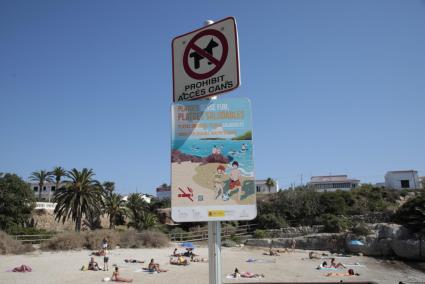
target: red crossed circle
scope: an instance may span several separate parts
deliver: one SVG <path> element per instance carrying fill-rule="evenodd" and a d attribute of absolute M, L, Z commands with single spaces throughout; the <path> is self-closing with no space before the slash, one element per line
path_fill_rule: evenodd
<path fill-rule="evenodd" d="M 190 40 L 184 52 L 183 59 L 183 66 L 185 71 L 188 75 L 194 79 L 201 80 L 205 79 L 217 73 L 225 63 L 228 53 L 228 44 L 224 34 L 216 30 L 212 29 L 208 29 L 203 31 L 199 33 Z M 222 47 L 222 54 L 219 60 L 215 58 L 210 54 L 195 44 L 195 42 L 203 36 L 214 36 L 220 40 Z M 192 49 L 215 65 L 213 69 L 205 73 L 197 73 L 192 70 L 189 65 L 189 53 L 191 49 Z"/>

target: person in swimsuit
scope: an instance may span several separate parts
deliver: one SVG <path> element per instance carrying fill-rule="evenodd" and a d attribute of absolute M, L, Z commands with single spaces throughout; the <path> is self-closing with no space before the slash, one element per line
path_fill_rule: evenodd
<path fill-rule="evenodd" d="M 121 277 L 119 274 L 119 268 L 117 267 L 115 267 L 115 270 L 112 275 L 111 279 L 112 281 L 121 282 L 126 282 L 130 283 L 134 280 L 133 279 L 129 279 Z"/>
<path fill-rule="evenodd" d="M 148 270 L 153 272 L 155 271 L 159 273 L 162 272 L 167 272 L 167 270 L 160 269 L 160 268 L 159 264 L 155 263 L 154 260 L 155 259 L 151 259 L 150 263 L 148 265 Z"/>
<path fill-rule="evenodd" d="M 346 268 L 342 263 L 335 263 L 335 258 L 332 258 L 331 261 L 330 267 L 337 268 L 341 268 L 339 267 Z"/>
<path fill-rule="evenodd" d="M 240 202 L 241 198 L 241 194 L 242 188 L 240 180 L 240 170 L 238 169 L 239 165 L 240 164 L 236 161 L 235 160 L 232 164 L 232 169 L 230 173 L 229 190 L 232 191 L 237 190 L 237 198 Z"/>
<path fill-rule="evenodd" d="M 109 257 L 109 253 L 107 249 L 104 249 L 104 262 L 103 271 L 109 271 L 109 265 L 108 267 Z"/>
<path fill-rule="evenodd" d="M 94 257 L 91 257 L 90 261 L 88 265 L 88 270 L 98 271 L 101 270 L 97 262 L 95 262 Z"/>
<path fill-rule="evenodd" d="M 359 273 L 355 273 L 353 269 L 350 269 L 345 273 L 332 272 L 325 275 L 325 276 L 329 277 L 333 277 L 350 276 L 360 276 L 360 274 Z"/>

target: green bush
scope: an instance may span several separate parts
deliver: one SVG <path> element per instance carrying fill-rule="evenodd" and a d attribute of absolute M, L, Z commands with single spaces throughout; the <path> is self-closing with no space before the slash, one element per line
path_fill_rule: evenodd
<path fill-rule="evenodd" d="M 323 226 L 324 224 L 324 230 L 325 232 L 336 233 L 344 231 L 348 228 L 348 222 L 346 218 L 330 214 L 324 214 L 322 215 L 321 216 L 321 222 Z"/>
<path fill-rule="evenodd" d="M 279 229 L 285 227 L 287 227 L 287 224 L 285 220 L 281 217 L 275 214 L 269 213 L 267 214 L 263 214 L 259 216 L 258 217 L 258 225 L 260 228 L 267 229 Z"/>
<path fill-rule="evenodd" d="M 15 174 L 6 174 L 4 175 L 0 175 L 0 230 L 8 231 L 9 228 L 17 226 L 24 226 L 25 224 L 31 216 L 31 212 L 35 206 L 35 198 L 33 192 L 28 184 Z"/>
<path fill-rule="evenodd" d="M 228 239 L 227 239 L 223 241 L 222 244 L 223 247 L 236 247 L 237 245 L 237 243 L 232 240 Z"/>
<path fill-rule="evenodd" d="M 369 228 L 366 223 L 362 222 L 360 222 L 356 224 L 351 228 L 351 232 L 354 234 L 358 236 L 366 236 L 370 234 L 371 234 L 371 230 Z"/>
<path fill-rule="evenodd" d="M 267 233 L 266 231 L 261 229 L 258 229 L 254 231 L 254 238 L 259 239 L 263 239 L 268 237 Z"/>
<path fill-rule="evenodd" d="M 7 231 L 8 234 L 13 235 L 39 235 L 54 234 L 56 233 L 52 231 L 48 231 L 44 229 L 39 229 L 32 227 L 23 227 L 15 225 L 15 226 L 10 227 Z"/>
<path fill-rule="evenodd" d="M 406 227 L 415 233 L 419 232 L 420 233 L 425 234 L 425 193 L 411 199 L 410 199 L 399 208 L 394 216 L 394 221 Z"/>

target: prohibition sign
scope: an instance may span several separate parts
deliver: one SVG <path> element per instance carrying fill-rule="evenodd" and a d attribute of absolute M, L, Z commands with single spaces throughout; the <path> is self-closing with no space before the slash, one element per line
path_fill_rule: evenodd
<path fill-rule="evenodd" d="M 188 75 L 194 79 L 201 80 L 206 79 L 215 74 L 219 71 L 226 61 L 228 53 L 228 44 L 226 38 L 220 31 L 212 29 L 208 29 L 201 32 L 191 39 L 186 48 L 184 52 L 183 59 L 183 66 L 185 71 Z M 190 68 L 188 60 L 189 60 L 189 53 L 191 49 L 192 49 L 200 55 L 209 60 L 209 61 L 216 66 L 211 70 L 205 73 L 200 74 L 195 72 Z M 221 43 L 222 47 L 222 51 L 221 58 L 217 59 L 200 47 L 194 43 L 203 36 L 215 36 Z"/>

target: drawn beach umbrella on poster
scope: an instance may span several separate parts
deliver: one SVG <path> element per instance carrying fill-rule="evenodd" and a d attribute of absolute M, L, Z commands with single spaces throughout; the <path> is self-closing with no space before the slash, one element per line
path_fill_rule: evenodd
<path fill-rule="evenodd" d="M 350 243 L 351 245 L 358 246 L 362 246 L 365 244 L 359 240 L 351 240 Z"/>
<path fill-rule="evenodd" d="M 195 245 L 191 242 L 184 242 L 179 245 L 182 247 L 188 249 L 193 249 L 191 250 L 195 249 Z"/>

